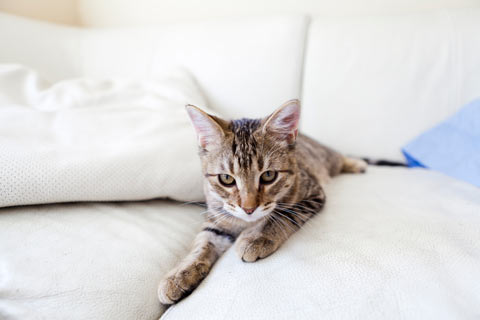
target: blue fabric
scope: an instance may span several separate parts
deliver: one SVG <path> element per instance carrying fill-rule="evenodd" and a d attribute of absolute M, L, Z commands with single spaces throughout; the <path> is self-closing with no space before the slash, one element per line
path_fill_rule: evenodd
<path fill-rule="evenodd" d="M 480 98 L 466 105 L 454 115 L 435 127 L 422 134 L 404 147 L 402 151 L 406 158 L 408 165 L 412 167 L 424 167 L 439 171 L 456 178 L 463 180 L 480 187 Z"/>

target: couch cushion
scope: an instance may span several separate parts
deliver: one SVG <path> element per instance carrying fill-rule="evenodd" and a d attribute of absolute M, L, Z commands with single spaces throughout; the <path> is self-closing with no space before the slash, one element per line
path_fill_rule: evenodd
<path fill-rule="evenodd" d="M 418 169 L 369 168 L 369 172 L 364 175 L 344 175 L 333 179 L 327 189 L 327 204 L 325 210 L 291 238 L 272 256 L 251 264 L 243 263 L 232 249 L 215 265 L 207 278 L 193 294 L 167 311 L 162 320 L 188 319 L 195 315 L 195 319 L 435 319 L 462 319 L 473 318 L 480 313 L 480 213 L 480 189 L 435 172 Z"/>
<path fill-rule="evenodd" d="M 210 107 L 227 116 L 234 117 L 256 117 L 268 114 L 283 102 L 300 96 L 300 88 L 307 19 L 299 16 L 291 17 L 274 17 L 242 18 L 178 24 L 172 24 L 146 28 L 95 29 L 85 31 L 82 43 L 83 73 L 90 76 L 129 76 L 144 77 L 161 75 L 174 66 L 182 66 L 191 71 L 197 79 L 206 96 Z"/>
<path fill-rule="evenodd" d="M 478 35 L 480 28 L 480 9 L 472 9 L 460 11 L 445 11 L 425 14 L 334 19 L 314 18 L 309 30 L 303 89 L 303 131 L 348 154 L 403 160 L 400 150 L 408 141 L 453 113 L 463 105 L 480 95 L 480 39 Z"/>
<path fill-rule="evenodd" d="M 27 65 L 36 69 L 50 81 L 55 81 L 81 75 L 80 47 L 80 41 L 82 31 L 78 28 L 70 27 L 28 19 L 7 14 L 0 12 L 0 63 L 14 63 Z"/>
<path fill-rule="evenodd" d="M 83 29 L 53 25 L 0 13 L 0 42 L 2 46 L 0 53 L 0 63 L 21 63 L 39 70 L 52 81 L 74 77 L 84 76 L 101 78 L 123 76 L 141 78 L 161 77 L 170 72 L 172 68 L 184 67 L 193 73 L 206 95 L 210 107 L 229 117 L 255 117 L 264 116 L 287 100 L 300 97 L 305 39 L 308 19 L 301 16 L 251 17 L 172 24 L 141 28 Z"/>
<path fill-rule="evenodd" d="M 200 213 L 204 208 L 161 201 L 134 203 L 87 203 L 5 208 L 0 210 L 0 319 L 59 319 L 113 319 L 117 320 L 148 319 L 157 319 L 163 310 L 157 299 L 157 287 L 160 280 L 176 261 L 185 255 L 203 220 Z"/>

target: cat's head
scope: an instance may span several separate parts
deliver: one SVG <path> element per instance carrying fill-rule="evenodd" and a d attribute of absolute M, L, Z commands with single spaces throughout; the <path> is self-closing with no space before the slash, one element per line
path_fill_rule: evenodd
<path fill-rule="evenodd" d="M 208 114 L 194 106 L 187 106 L 187 111 L 196 130 L 205 181 L 205 192 L 209 206 L 249 222 L 255 221 L 270 214 L 281 200 L 287 198 L 294 188 L 296 168 L 296 161 L 294 151 L 300 113 L 300 105 L 298 100 L 292 100 L 285 103 L 268 117 L 261 119 L 246 119 L 227 121 Z"/>

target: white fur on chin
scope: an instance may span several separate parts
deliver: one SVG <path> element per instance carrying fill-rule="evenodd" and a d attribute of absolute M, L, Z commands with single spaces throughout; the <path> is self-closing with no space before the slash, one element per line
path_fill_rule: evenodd
<path fill-rule="evenodd" d="M 225 209 L 227 212 L 234 216 L 247 222 L 254 222 L 268 215 L 272 212 L 273 208 L 267 209 L 259 207 L 251 214 L 250 215 L 246 214 L 244 210 L 237 206 L 233 208 L 233 210 L 226 208 Z"/>

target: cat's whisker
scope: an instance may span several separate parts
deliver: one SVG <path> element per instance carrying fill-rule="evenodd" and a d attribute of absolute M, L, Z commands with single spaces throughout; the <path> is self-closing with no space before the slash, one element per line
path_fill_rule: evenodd
<path fill-rule="evenodd" d="M 288 213 L 290 213 L 296 217 L 298 217 L 301 221 L 305 222 L 311 217 L 306 218 L 308 217 L 303 214 L 303 213 L 290 210 L 291 209 L 281 208 L 279 209 L 282 210 Z M 280 211 L 277 211 L 277 213 L 280 213 Z M 283 216 L 287 217 L 286 215 Z"/>
<path fill-rule="evenodd" d="M 285 240 L 289 238 L 290 236 L 290 232 L 287 233 L 286 229 L 285 231 L 285 226 L 287 226 L 282 220 L 277 218 L 276 216 L 272 216 L 272 219 L 277 223 L 279 227 L 282 231 L 285 236 Z M 291 226 L 290 228 L 294 233 L 295 231 Z"/>
<path fill-rule="evenodd" d="M 305 202 L 312 202 L 318 204 L 321 202 L 319 200 L 305 199 L 304 199 L 298 202 L 292 203 L 277 202 L 278 204 L 289 205 L 291 206 Z"/>
<path fill-rule="evenodd" d="M 278 221 L 284 225 L 284 226 L 288 228 L 293 232 L 297 231 L 296 230 L 295 228 L 279 217 L 275 216 L 274 215 L 274 219 Z"/>
<path fill-rule="evenodd" d="M 224 215 L 222 215 L 220 216 L 213 221 L 214 225 L 217 226 L 221 224 L 223 222 L 227 220 L 228 216 Z"/>
<path fill-rule="evenodd" d="M 295 225 L 299 227 L 297 228 L 301 228 L 301 225 L 293 219 L 282 213 L 278 211 L 276 211 L 276 215 L 277 214 L 293 223 Z"/>
<path fill-rule="evenodd" d="M 316 213 L 320 212 L 323 207 L 323 204 L 319 204 L 318 202 L 313 201 L 313 203 L 318 207 L 313 207 L 305 205 L 307 204 L 302 204 L 302 202 L 297 203 L 291 207 L 296 208 L 297 208 L 307 212 Z"/>
<path fill-rule="evenodd" d="M 207 207 L 207 204 L 205 202 L 199 201 L 190 201 L 186 202 L 182 202 L 181 205 L 181 206 L 194 205 L 200 206 Z"/>
<path fill-rule="evenodd" d="M 288 220 L 292 223 L 300 228 L 302 224 L 306 222 L 306 221 L 303 217 L 299 217 L 297 214 L 295 217 L 291 217 L 287 215 L 284 213 L 278 211 L 276 214 L 284 218 L 284 219 Z M 297 221 L 293 218 L 298 218 L 299 221 Z"/>
<path fill-rule="evenodd" d="M 215 226 L 219 226 L 221 222 L 226 222 L 231 216 L 227 214 L 223 214 L 218 220 L 213 221 L 213 222 Z"/>
<path fill-rule="evenodd" d="M 304 227 L 303 226 L 309 221 L 310 221 L 310 217 L 300 216 L 302 215 L 296 214 L 294 218 L 298 219 L 300 221 L 295 220 L 299 229 Z M 288 218 L 287 214 L 286 216 L 285 214 L 285 218 Z"/>
<path fill-rule="evenodd" d="M 207 218 L 208 221 L 212 223 L 216 223 L 218 221 L 223 218 L 223 215 L 218 215 L 211 217 Z"/>
<path fill-rule="evenodd" d="M 221 213 L 219 214 L 218 214 L 210 216 L 210 217 L 213 221 L 214 223 L 220 221 L 224 218 L 225 218 L 225 215 Z"/>
<path fill-rule="evenodd" d="M 285 230 L 284 229 L 284 228 L 276 218 L 276 217 L 272 215 L 273 216 L 270 216 L 271 221 L 272 221 L 283 234 L 285 237 L 286 240 L 288 237 L 288 236 Z"/>
<path fill-rule="evenodd" d="M 291 224 L 282 217 L 280 215 L 277 220 L 287 227 L 292 231 L 291 233 L 292 235 L 295 234 L 305 240 L 309 240 L 306 237 L 305 232 L 297 232 L 297 231 L 301 229 L 303 231 L 303 228 L 305 228 L 306 224 L 305 222 L 302 226 L 299 226 L 295 224 Z"/>
<path fill-rule="evenodd" d="M 285 230 L 284 230 L 280 224 L 275 218 L 275 216 L 269 216 L 269 217 L 273 223 L 277 226 L 279 230 L 281 230 L 285 237 L 284 240 L 288 239 L 288 235 Z"/>
<path fill-rule="evenodd" d="M 312 207 L 310 206 L 305 205 L 307 204 L 303 204 L 300 202 L 293 206 L 299 208 L 300 208 L 311 211 L 319 211 L 322 207 L 323 209 L 323 205 L 320 205 L 317 203 L 316 202 L 317 206 Z"/>
<path fill-rule="evenodd" d="M 311 208 L 305 207 L 300 205 L 290 206 L 278 205 L 279 208 L 286 210 L 291 210 L 291 212 L 296 214 L 303 213 L 297 211 L 304 211 L 313 215 L 317 214 L 320 210 L 318 210 L 318 211 Z M 296 211 L 293 209 L 299 209 Z"/>

